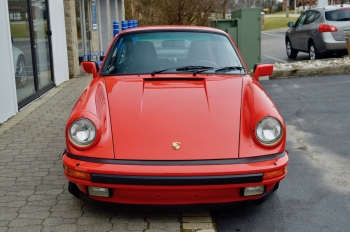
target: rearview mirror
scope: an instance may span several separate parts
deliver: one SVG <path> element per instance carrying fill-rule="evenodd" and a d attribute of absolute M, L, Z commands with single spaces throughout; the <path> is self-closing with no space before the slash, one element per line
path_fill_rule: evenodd
<path fill-rule="evenodd" d="M 254 67 L 254 74 L 253 79 L 257 81 L 259 81 L 259 77 L 266 76 L 270 76 L 273 72 L 273 65 L 271 64 L 256 64 Z"/>
<path fill-rule="evenodd" d="M 290 27 L 294 27 L 294 23 L 292 22 L 288 22 L 287 26 Z"/>
<path fill-rule="evenodd" d="M 96 76 L 99 70 L 98 64 L 96 62 L 90 61 L 84 61 L 82 62 L 81 63 L 81 68 L 82 72 L 87 73 L 89 73 L 93 75 L 93 79 Z"/>

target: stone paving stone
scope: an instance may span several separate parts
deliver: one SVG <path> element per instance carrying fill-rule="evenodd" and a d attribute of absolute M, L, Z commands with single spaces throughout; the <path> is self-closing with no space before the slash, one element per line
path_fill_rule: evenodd
<path fill-rule="evenodd" d="M 64 224 L 76 224 L 76 221 L 78 221 L 74 218 L 69 219 L 65 218 L 57 217 L 49 217 L 51 218 L 47 218 L 43 221 L 43 225 L 44 227 L 57 226 Z"/>
<path fill-rule="evenodd" d="M 174 231 L 181 227 L 181 223 L 179 222 L 167 222 L 162 221 L 158 222 L 150 222 L 149 229 L 159 229 L 169 231 Z"/>
<path fill-rule="evenodd" d="M 10 220 L 14 219 L 19 215 L 16 213 L 1 213 L 0 216 L 0 221 Z"/>
<path fill-rule="evenodd" d="M 197 211 L 199 212 L 194 211 L 192 212 L 183 212 L 182 215 L 183 217 L 188 216 L 202 217 L 203 216 L 210 216 L 210 211 Z"/>
<path fill-rule="evenodd" d="M 193 229 L 191 230 L 196 229 L 213 229 L 213 224 L 211 223 L 183 223 L 182 225 L 183 229 Z"/>
<path fill-rule="evenodd" d="M 143 232 L 180 232 L 180 230 L 179 229 L 173 230 L 175 229 L 164 230 L 166 229 L 147 229 Z"/>
<path fill-rule="evenodd" d="M 185 222 L 183 223 L 188 222 L 192 223 L 194 222 L 199 223 L 206 222 L 210 222 L 211 224 L 212 220 L 211 217 L 207 216 L 203 217 L 182 217 L 182 222 Z"/>
<path fill-rule="evenodd" d="M 41 226 L 40 225 L 36 225 L 34 226 L 31 225 L 27 226 L 13 228 L 10 228 L 6 231 L 9 232 L 37 232 L 41 230 Z"/>
<path fill-rule="evenodd" d="M 67 232 L 75 232 L 77 231 L 77 227 L 76 224 L 61 224 L 63 225 L 51 226 L 47 226 L 46 228 L 46 226 L 42 228 L 42 232 L 64 232 L 62 231 Z"/>
<path fill-rule="evenodd" d="M 135 221 L 129 221 L 127 225 L 127 229 L 133 231 L 142 231 L 146 229 L 147 229 L 148 225 L 147 226 L 147 222 Z"/>
<path fill-rule="evenodd" d="M 17 218 L 13 220 L 9 223 L 8 227 L 21 227 L 35 225 L 41 225 L 43 221 L 44 220 L 34 219 L 23 219 Z"/>
<path fill-rule="evenodd" d="M 90 232 L 88 231 L 95 232 L 97 231 L 102 232 L 106 232 L 111 230 L 112 228 L 112 224 L 108 223 L 110 224 L 101 224 L 78 226 L 77 228 L 77 232 Z"/>
<path fill-rule="evenodd" d="M 45 219 L 49 217 L 50 216 L 50 212 L 37 212 L 33 213 L 24 213 L 18 214 L 18 217 L 16 218 L 31 219 Z"/>

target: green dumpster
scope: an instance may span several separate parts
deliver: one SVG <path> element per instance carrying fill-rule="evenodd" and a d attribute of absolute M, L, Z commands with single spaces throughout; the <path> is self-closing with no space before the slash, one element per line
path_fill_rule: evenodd
<path fill-rule="evenodd" d="M 210 26 L 216 28 L 220 29 L 228 33 L 232 38 L 235 42 L 243 57 L 249 70 L 253 70 L 254 64 L 261 62 L 261 12 L 260 8 L 243 8 L 231 12 L 231 19 L 219 19 L 210 21 Z"/>

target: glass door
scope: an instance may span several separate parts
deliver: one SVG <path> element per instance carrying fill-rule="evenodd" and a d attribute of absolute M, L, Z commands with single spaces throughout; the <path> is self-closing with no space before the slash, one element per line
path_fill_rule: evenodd
<path fill-rule="evenodd" d="M 8 0 L 9 14 L 12 43 L 13 59 L 15 75 L 18 106 L 20 108 L 32 101 L 54 86 L 53 78 L 52 74 L 50 30 L 48 13 L 47 0 Z"/>
<path fill-rule="evenodd" d="M 47 0 L 39 0 L 34 1 L 32 0 L 32 11 L 34 39 L 34 46 L 36 58 L 36 67 L 38 82 L 39 91 L 40 93 L 48 91 L 46 89 L 53 87 L 53 80 L 51 71 L 52 69 L 51 65 L 50 46 L 50 40 L 51 32 L 49 27 L 49 23 L 47 15 Z"/>
<path fill-rule="evenodd" d="M 8 0 L 10 26 L 12 42 L 13 60 L 15 76 L 16 86 L 16 90 L 18 102 L 20 103 L 28 99 L 29 101 L 33 99 L 37 96 L 37 89 L 35 85 L 33 65 L 32 51 L 31 40 L 31 33 L 30 29 L 31 21 L 28 13 L 30 7 L 27 0 Z"/>

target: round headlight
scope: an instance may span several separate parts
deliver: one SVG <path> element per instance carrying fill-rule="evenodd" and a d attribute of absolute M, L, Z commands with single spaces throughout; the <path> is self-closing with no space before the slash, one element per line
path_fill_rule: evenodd
<path fill-rule="evenodd" d="M 85 118 L 82 118 L 75 120 L 71 125 L 69 129 L 69 135 L 73 142 L 81 146 L 85 146 L 90 144 L 95 140 L 97 131 L 95 126 L 93 122 Z"/>
<path fill-rule="evenodd" d="M 276 118 L 270 117 L 265 117 L 259 121 L 256 127 L 256 135 L 259 141 L 264 144 L 273 144 L 277 142 L 281 137 L 283 132 L 283 128 L 280 122 Z"/>

